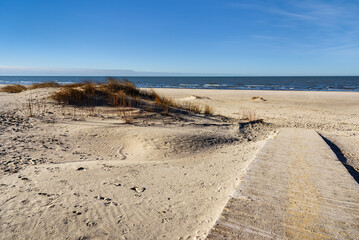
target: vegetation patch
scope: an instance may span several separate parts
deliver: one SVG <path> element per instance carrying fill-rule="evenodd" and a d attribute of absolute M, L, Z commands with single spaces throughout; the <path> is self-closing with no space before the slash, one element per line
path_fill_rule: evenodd
<path fill-rule="evenodd" d="M 61 86 L 59 83 L 55 82 L 46 82 L 42 83 L 37 83 L 33 84 L 28 87 L 19 84 L 11 85 L 6 86 L 0 89 L 1 92 L 14 93 L 18 93 L 23 91 L 36 89 L 41 88 L 56 88 Z"/>
<path fill-rule="evenodd" d="M 198 114 L 202 113 L 209 114 L 213 114 L 213 110 L 211 107 L 207 106 L 203 108 L 200 104 L 190 101 L 179 103 L 171 98 L 160 96 L 153 90 L 146 90 L 137 88 L 133 83 L 127 80 L 123 80 L 112 78 L 108 78 L 106 82 L 102 83 L 85 82 L 65 85 L 61 86 L 60 89 L 52 94 L 51 98 L 66 105 L 83 106 L 108 106 L 126 108 L 139 108 L 146 111 L 153 112 L 160 112 L 166 114 L 170 112 L 186 111 Z"/>
<path fill-rule="evenodd" d="M 18 93 L 26 90 L 28 89 L 24 86 L 19 84 L 14 84 L 16 85 L 9 85 L 1 88 L 0 90 L 1 92 L 14 93 Z"/>
<path fill-rule="evenodd" d="M 204 109 L 204 114 L 209 115 L 214 115 L 214 111 L 212 107 L 208 105 L 206 105 Z"/>
<path fill-rule="evenodd" d="M 42 83 L 36 83 L 31 85 L 28 89 L 32 90 L 30 89 L 45 88 L 56 88 L 62 86 L 59 83 L 55 82 L 46 82 Z"/>

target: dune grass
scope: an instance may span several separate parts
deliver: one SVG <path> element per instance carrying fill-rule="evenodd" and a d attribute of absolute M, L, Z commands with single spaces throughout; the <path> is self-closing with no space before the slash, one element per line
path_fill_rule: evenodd
<path fill-rule="evenodd" d="M 51 96 L 51 98 L 63 104 L 79 106 L 101 106 L 124 107 L 132 107 L 136 108 L 141 107 L 143 110 L 150 109 L 155 112 L 160 112 L 166 114 L 180 110 L 199 114 L 203 112 L 206 114 L 213 114 L 213 110 L 209 106 L 203 107 L 199 104 L 191 101 L 180 103 L 170 98 L 161 96 L 153 90 L 138 89 L 134 84 L 127 80 L 123 80 L 112 78 L 108 78 L 106 82 L 102 83 L 85 82 L 65 85 L 61 86 L 59 90 L 54 92 Z"/>
<path fill-rule="evenodd" d="M 9 85 L 4 87 L 0 89 L 1 92 L 14 93 L 18 93 L 23 91 L 36 89 L 41 88 L 56 88 L 61 86 L 59 83 L 55 82 L 46 82 L 42 83 L 37 83 L 33 84 L 28 87 L 19 84 Z"/>
<path fill-rule="evenodd" d="M 51 96 L 51 98 L 57 101 L 65 104 L 81 106 L 98 105 L 123 106 L 123 107 L 127 106 L 130 101 L 134 102 L 138 96 L 140 96 L 141 92 L 138 88 L 127 80 L 123 81 L 110 78 L 104 83 L 100 83 L 86 82 L 81 83 L 69 84 L 61 86 L 60 90 L 55 92 Z"/>
<path fill-rule="evenodd" d="M 18 93 L 26 90 L 28 89 L 24 86 L 19 84 L 14 84 L 16 85 L 9 85 L 1 88 L 0 90 L 1 92 L 14 93 Z"/>
<path fill-rule="evenodd" d="M 257 116 L 255 111 L 251 110 L 244 110 L 240 113 L 240 117 L 239 120 L 254 121 L 258 120 L 257 119 Z"/>
<path fill-rule="evenodd" d="M 37 83 L 33 84 L 29 87 L 28 88 L 28 89 L 32 90 L 30 89 L 46 88 L 56 88 L 62 86 L 59 83 L 55 82 L 45 82 L 43 83 Z"/>
<path fill-rule="evenodd" d="M 214 112 L 213 107 L 212 107 L 208 105 L 206 105 L 204 109 L 204 114 L 207 115 L 214 115 Z"/>
<path fill-rule="evenodd" d="M 162 109 L 175 106 L 176 105 L 171 99 L 159 96 L 154 90 L 142 90 L 138 88 L 132 83 L 127 80 L 122 80 L 110 78 L 104 83 L 94 83 L 88 82 L 64 85 L 57 91 L 52 94 L 51 98 L 57 101 L 65 104 L 81 106 L 98 105 L 108 105 L 114 107 L 136 107 L 142 103 L 146 106 L 146 101 L 153 101 L 156 105 L 155 107 Z"/>
<path fill-rule="evenodd" d="M 168 97 L 161 96 L 152 89 L 148 90 L 138 88 L 131 82 L 127 80 L 122 80 L 114 78 L 109 78 L 103 83 L 96 83 L 88 81 L 77 83 L 61 85 L 55 82 L 51 82 L 37 83 L 33 84 L 28 87 L 18 84 L 6 86 L 0 89 L 1 92 L 18 93 L 23 91 L 41 88 L 59 88 L 51 94 L 50 98 L 60 103 L 79 107 L 84 106 L 89 107 L 102 106 L 140 108 L 145 111 L 156 112 L 167 114 L 171 112 L 185 111 L 197 114 L 214 115 L 213 108 L 207 105 L 203 106 L 200 104 L 193 101 L 180 102 Z"/>
<path fill-rule="evenodd" d="M 182 108 L 190 112 L 198 113 L 198 114 L 202 112 L 202 106 L 199 104 L 195 102 L 191 101 L 187 101 L 183 103 Z"/>

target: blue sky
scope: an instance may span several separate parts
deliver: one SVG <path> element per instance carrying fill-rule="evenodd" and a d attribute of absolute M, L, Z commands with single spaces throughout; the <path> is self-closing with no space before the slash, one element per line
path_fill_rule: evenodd
<path fill-rule="evenodd" d="M 190 0 L 126 0 L 63 0 L 59 1 L 39 0 L 0 0 L 0 74 L 37 74 L 52 71 L 58 74 L 77 71 L 78 75 L 97 72 L 93 69 L 103 73 L 110 70 L 132 70 L 142 73 L 147 72 L 255 75 L 359 75 L 359 1 L 332 0 L 322 1 L 282 1 Z"/>

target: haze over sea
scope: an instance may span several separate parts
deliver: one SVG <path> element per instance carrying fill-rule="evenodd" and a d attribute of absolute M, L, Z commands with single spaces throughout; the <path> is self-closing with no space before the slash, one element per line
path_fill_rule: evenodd
<path fill-rule="evenodd" d="M 154 88 L 181 88 L 204 89 L 228 89 L 251 90 L 281 90 L 304 91 L 344 91 L 359 92 L 359 76 L 334 76 L 330 77 L 326 76 L 300 77 L 250 77 L 239 77 L 219 76 L 211 77 L 207 76 L 183 77 L 168 77 L 162 76 L 158 77 L 148 76 L 135 77 L 117 76 L 121 79 L 127 79 L 134 83 L 139 87 Z M 35 83 L 53 81 L 65 84 L 86 81 L 103 82 L 108 77 L 94 76 L 0 76 L 0 84 L 22 84 L 27 85 Z"/>

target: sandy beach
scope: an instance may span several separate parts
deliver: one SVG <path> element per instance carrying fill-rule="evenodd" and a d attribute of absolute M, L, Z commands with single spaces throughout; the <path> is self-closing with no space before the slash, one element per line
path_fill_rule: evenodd
<path fill-rule="evenodd" d="M 359 92 L 334 92 L 235 90 L 153 89 L 160 94 L 180 101 L 188 101 L 211 106 L 217 116 L 189 115 L 176 118 L 161 117 L 135 120 L 128 125 L 116 109 L 101 107 L 94 109 L 63 108 L 48 97 L 54 89 L 46 87 L 12 94 L 0 92 L 0 239 L 205 239 L 221 214 L 229 199 L 245 176 L 253 161 L 268 139 L 272 139 L 282 127 L 314 129 L 331 144 L 339 149 L 348 166 L 358 172 L 359 166 Z M 29 117 L 27 104 L 30 97 L 39 102 L 32 110 L 34 117 Z M 242 119 L 253 120 L 263 119 L 263 122 L 248 124 Z"/>

